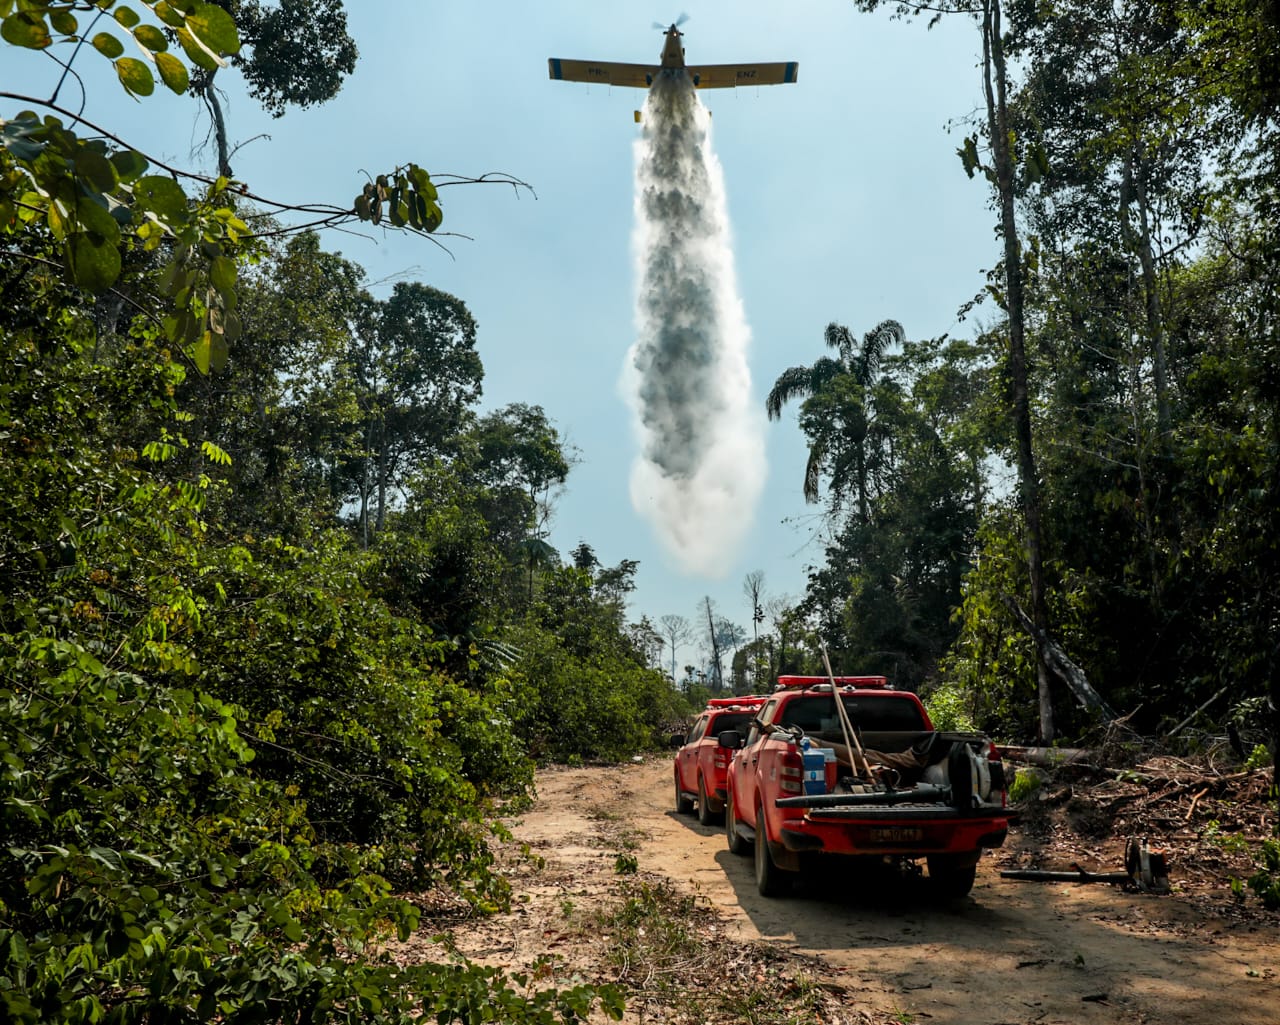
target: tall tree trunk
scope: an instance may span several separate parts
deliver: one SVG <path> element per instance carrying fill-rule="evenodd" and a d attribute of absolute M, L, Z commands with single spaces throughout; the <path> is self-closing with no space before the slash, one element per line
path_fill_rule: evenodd
<path fill-rule="evenodd" d="M 1157 421 L 1156 452 L 1164 451 L 1169 441 L 1170 419 L 1167 393 L 1163 322 L 1159 299 L 1145 182 L 1147 165 L 1136 153 L 1130 152 L 1124 164 L 1123 193 L 1119 210 L 1122 233 L 1126 246 L 1138 255 L 1142 273 L 1146 335 L 1153 367 Z M 1154 505 L 1145 468 L 1143 435 L 1140 367 L 1135 353 L 1133 398 L 1134 460 L 1139 476 L 1139 498 L 1153 601 L 1158 610 L 1161 606 L 1161 584 L 1155 537 Z M 1139 225 L 1136 231 L 1132 224 L 1130 204 L 1136 204 L 1139 212 Z"/>
<path fill-rule="evenodd" d="M 1004 251 L 1013 407 L 1019 481 L 1024 515 L 1032 613 L 1037 635 L 1036 644 L 1040 742 L 1047 743 L 1054 738 L 1054 719 L 1049 670 L 1042 638 L 1049 637 L 1048 616 L 1043 574 L 1041 514 L 1029 402 L 1028 372 L 1025 348 L 1024 291 L 1020 242 L 1015 216 L 1014 162 L 1010 146 L 1007 100 L 1006 65 L 1001 36 L 1001 6 L 999 0 L 983 0 L 983 27 L 984 87 L 999 202 Z"/>
<path fill-rule="evenodd" d="M 377 462 L 377 506 L 376 529 L 380 533 L 385 525 L 386 500 L 387 484 L 387 446 L 384 429 L 382 433 Z"/>
<path fill-rule="evenodd" d="M 217 68 L 201 73 L 197 80 L 196 90 L 208 107 L 213 121 L 215 142 L 217 150 L 219 175 L 228 178 L 234 177 L 229 162 L 229 148 L 224 115 L 214 87 L 214 80 Z"/>
<path fill-rule="evenodd" d="M 1169 406 L 1163 319 L 1159 295 L 1146 186 L 1147 162 L 1139 157 L 1134 183 L 1139 215 L 1138 253 L 1142 269 L 1148 337 L 1152 355 L 1159 437 L 1159 445 L 1162 450 L 1168 443 L 1171 421 Z"/>
<path fill-rule="evenodd" d="M 373 423 L 371 418 L 366 428 L 365 449 L 363 458 L 362 477 L 360 492 L 360 519 L 362 535 L 362 546 L 366 551 L 369 547 L 370 536 L 369 527 L 369 499 L 371 491 L 370 470 L 370 461 L 372 457 Z"/>

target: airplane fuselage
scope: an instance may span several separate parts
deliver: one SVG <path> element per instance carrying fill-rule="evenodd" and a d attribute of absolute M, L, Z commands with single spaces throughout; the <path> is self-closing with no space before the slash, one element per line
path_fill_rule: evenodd
<path fill-rule="evenodd" d="M 666 70 L 685 70 L 685 52 L 681 40 L 682 34 L 673 23 L 665 32 L 665 39 L 661 57 L 661 69 Z"/>

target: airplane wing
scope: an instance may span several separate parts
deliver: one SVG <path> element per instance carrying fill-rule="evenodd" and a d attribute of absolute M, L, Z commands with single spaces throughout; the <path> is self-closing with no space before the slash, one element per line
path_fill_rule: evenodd
<path fill-rule="evenodd" d="M 774 63 L 688 66 L 687 70 L 698 88 L 719 88 L 796 83 L 798 74 L 798 62 L 778 62 Z"/>
<path fill-rule="evenodd" d="M 548 62 L 550 79 L 594 83 L 615 86 L 649 88 L 660 69 L 654 65 L 650 65 L 604 62 L 595 62 L 550 58 Z"/>

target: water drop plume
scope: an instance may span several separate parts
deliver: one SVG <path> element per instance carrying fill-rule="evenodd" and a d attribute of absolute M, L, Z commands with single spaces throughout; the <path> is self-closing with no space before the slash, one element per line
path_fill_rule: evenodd
<path fill-rule="evenodd" d="M 747 357 L 750 334 L 737 286 L 723 175 L 711 145 L 710 118 L 687 75 L 661 76 L 651 89 L 644 113 L 644 131 L 636 145 L 634 254 L 637 280 L 636 337 L 624 368 L 623 387 L 634 414 L 641 449 L 632 467 L 630 486 L 633 507 L 649 521 L 678 568 L 691 575 L 720 576 L 729 570 L 752 523 L 766 474 L 762 413 L 753 402 Z"/>

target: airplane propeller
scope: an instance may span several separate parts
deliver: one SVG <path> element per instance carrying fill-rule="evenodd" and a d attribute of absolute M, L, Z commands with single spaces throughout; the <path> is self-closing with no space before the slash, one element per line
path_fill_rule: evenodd
<path fill-rule="evenodd" d="M 686 13 L 682 12 L 674 23 L 675 27 L 678 27 L 685 23 L 691 17 Z M 664 31 L 668 29 L 671 25 L 664 24 L 654 21 L 651 26 L 656 30 Z"/>

